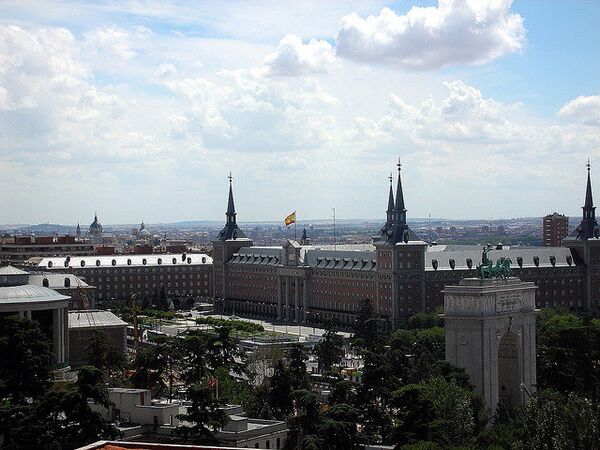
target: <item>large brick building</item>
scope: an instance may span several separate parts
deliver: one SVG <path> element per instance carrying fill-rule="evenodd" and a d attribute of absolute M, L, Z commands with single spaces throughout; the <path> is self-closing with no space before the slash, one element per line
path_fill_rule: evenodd
<path fill-rule="evenodd" d="M 95 295 L 97 307 L 102 307 L 114 302 L 122 303 L 129 300 L 132 294 L 136 294 L 139 301 L 145 296 L 152 298 L 163 287 L 168 298 L 199 298 L 212 296 L 212 259 L 205 254 L 183 254 L 122 255 L 75 257 L 55 257 L 42 259 L 35 268 L 50 272 L 71 273 L 83 278 L 89 284 L 95 286 Z"/>
<path fill-rule="evenodd" d="M 272 247 L 254 246 L 237 225 L 231 179 L 225 226 L 213 244 L 214 295 L 217 307 L 226 312 L 270 317 L 288 321 L 314 321 L 330 317 L 343 325 L 352 323 L 363 299 L 370 298 L 379 314 L 392 327 L 400 325 L 408 316 L 420 311 L 432 311 L 443 304 L 443 286 L 457 284 L 461 278 L 475 276 L 475 267 L 481 262 L 482 246 L 428 245 L 411 230 L 407 223 L 399 165 L 398 180 L 395 195 L 390 181 L 386 221 L 372 245 L 304 246 L 289 240 L 282 246 Z M 574 235 L 563 240 L 563 247 L 518 247 L 498 246 L 492 249 L 489 256 L 493 260 L 507 258 L 511 260 L 514 275 L 525 281 L 534 281 L 538 288 L 536 299 L 537 307 L 562 306 L 574 310 L 596 312 L 600 307 L 600 234 L 593 204 L 589 166 L 583 218 Z"/>

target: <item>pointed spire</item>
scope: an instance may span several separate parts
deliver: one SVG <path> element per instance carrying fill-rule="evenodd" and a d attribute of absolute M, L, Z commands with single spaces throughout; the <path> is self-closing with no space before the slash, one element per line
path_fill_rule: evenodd
<path fill-rule="evenodd" d="M 398 166 L 398 176 L 396 196 L 395 202 L 395 215 L 396 223 L 406 223 L 406 210 L 404 202 L 402 186 L 401 179 L 401 164 L 400 157 L 398 157 L 397 168 Z"/>
<path fill-rule="evenodd" d="M 582 208 L 582 220 L 575 232 L 575 238 L 579 240 L 587 240 L 593 238 L 600 239 L 600 230 L 595 215 L 595 209 L 593 202 L 591 179 L 591 166 L 589 158 L 586 165 L 587 169 L 587 178 L 585 200 L 584 205 Z"/>
<path fill-rule="evenodd" d="M 388 207 L 387 212 L 388 218 L 388 222 L 391 222 L 393 219 L 393 214 L 395 206 L 394 202 L 393 187 L 393 181 L 392 172 L 390 172 L 389 179 L 390 184 L 389 189 Z"/>
<path fill-rule="evenodd" d="M 587 168 L 588 173 L 587 176 L 587 180 L 586 193 L 584 206 L 584 210 L 591 210 L 593 207 L 592 189 L 591 186 L 591 176 L 590 172 L 591 170 L 591 166 L 589 158 L 588 157 Z"/>
<path fill-rule="evenodd" d="M 226 213 L 227 221 L 224 227 L 220 233 L 220 239 L 224 240 L 241 238 L 245 238 L 244 234 L 237 226 L 236 219 L 236 215 L 233 192 L 232 182 L 233 178 L 231 172 L 230 172 L 228 177 L 229 181 L 229 190 L 228 205 Z"/>
<path fill-rule="evenodd" d="M 235 217 L 236 215 L 234 201 L 232 186 L 232 182 L 233 176 L 232 178 L 231 170 L 228 177 L 229 181 L 229 195 L 227 212 L 226 214 L 228 218 L 228 222 L 230 221 L 235 222 Z"/>

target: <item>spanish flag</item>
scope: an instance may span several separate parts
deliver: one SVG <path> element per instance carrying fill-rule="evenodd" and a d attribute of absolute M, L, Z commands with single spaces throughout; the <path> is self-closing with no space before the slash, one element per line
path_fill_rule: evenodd
<path fill-rule="evenodd" d="M 287 226 L 296 222 L 296 211 L 294 211 L 294 212 L 287 216 L 284 220 L 285 225 Z"/>

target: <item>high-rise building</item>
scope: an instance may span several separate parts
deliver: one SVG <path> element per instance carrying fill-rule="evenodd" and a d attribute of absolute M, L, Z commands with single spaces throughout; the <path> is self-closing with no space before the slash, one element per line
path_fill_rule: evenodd
<path fill-rule="evenodd" d="M 543 242 L 544 246 L 554 246 L 552 247 L 560 246 L 562 240 L 568 236 L 568 226 L 569 218 L 566 216 L 555 212 L 548 215 L 543 218 Z"/>

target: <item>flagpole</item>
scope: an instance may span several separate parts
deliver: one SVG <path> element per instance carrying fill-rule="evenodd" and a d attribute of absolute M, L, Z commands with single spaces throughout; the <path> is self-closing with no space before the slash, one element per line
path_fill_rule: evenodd
<path fill-rule="evenodd" d="M 294 222 L 294 240 L 297 241 L 297 231 L 296 226 L 297 218 L 297 214 L 296 216 L 296 220 Z"/>
<path fill-rule="evenodd" d="M 332 207 L 333 213 L 333 237 L 334 251 L 336 248 L 336 217 L 335 212 L 336 214 L 335 207 L 333 209 Z"/>

